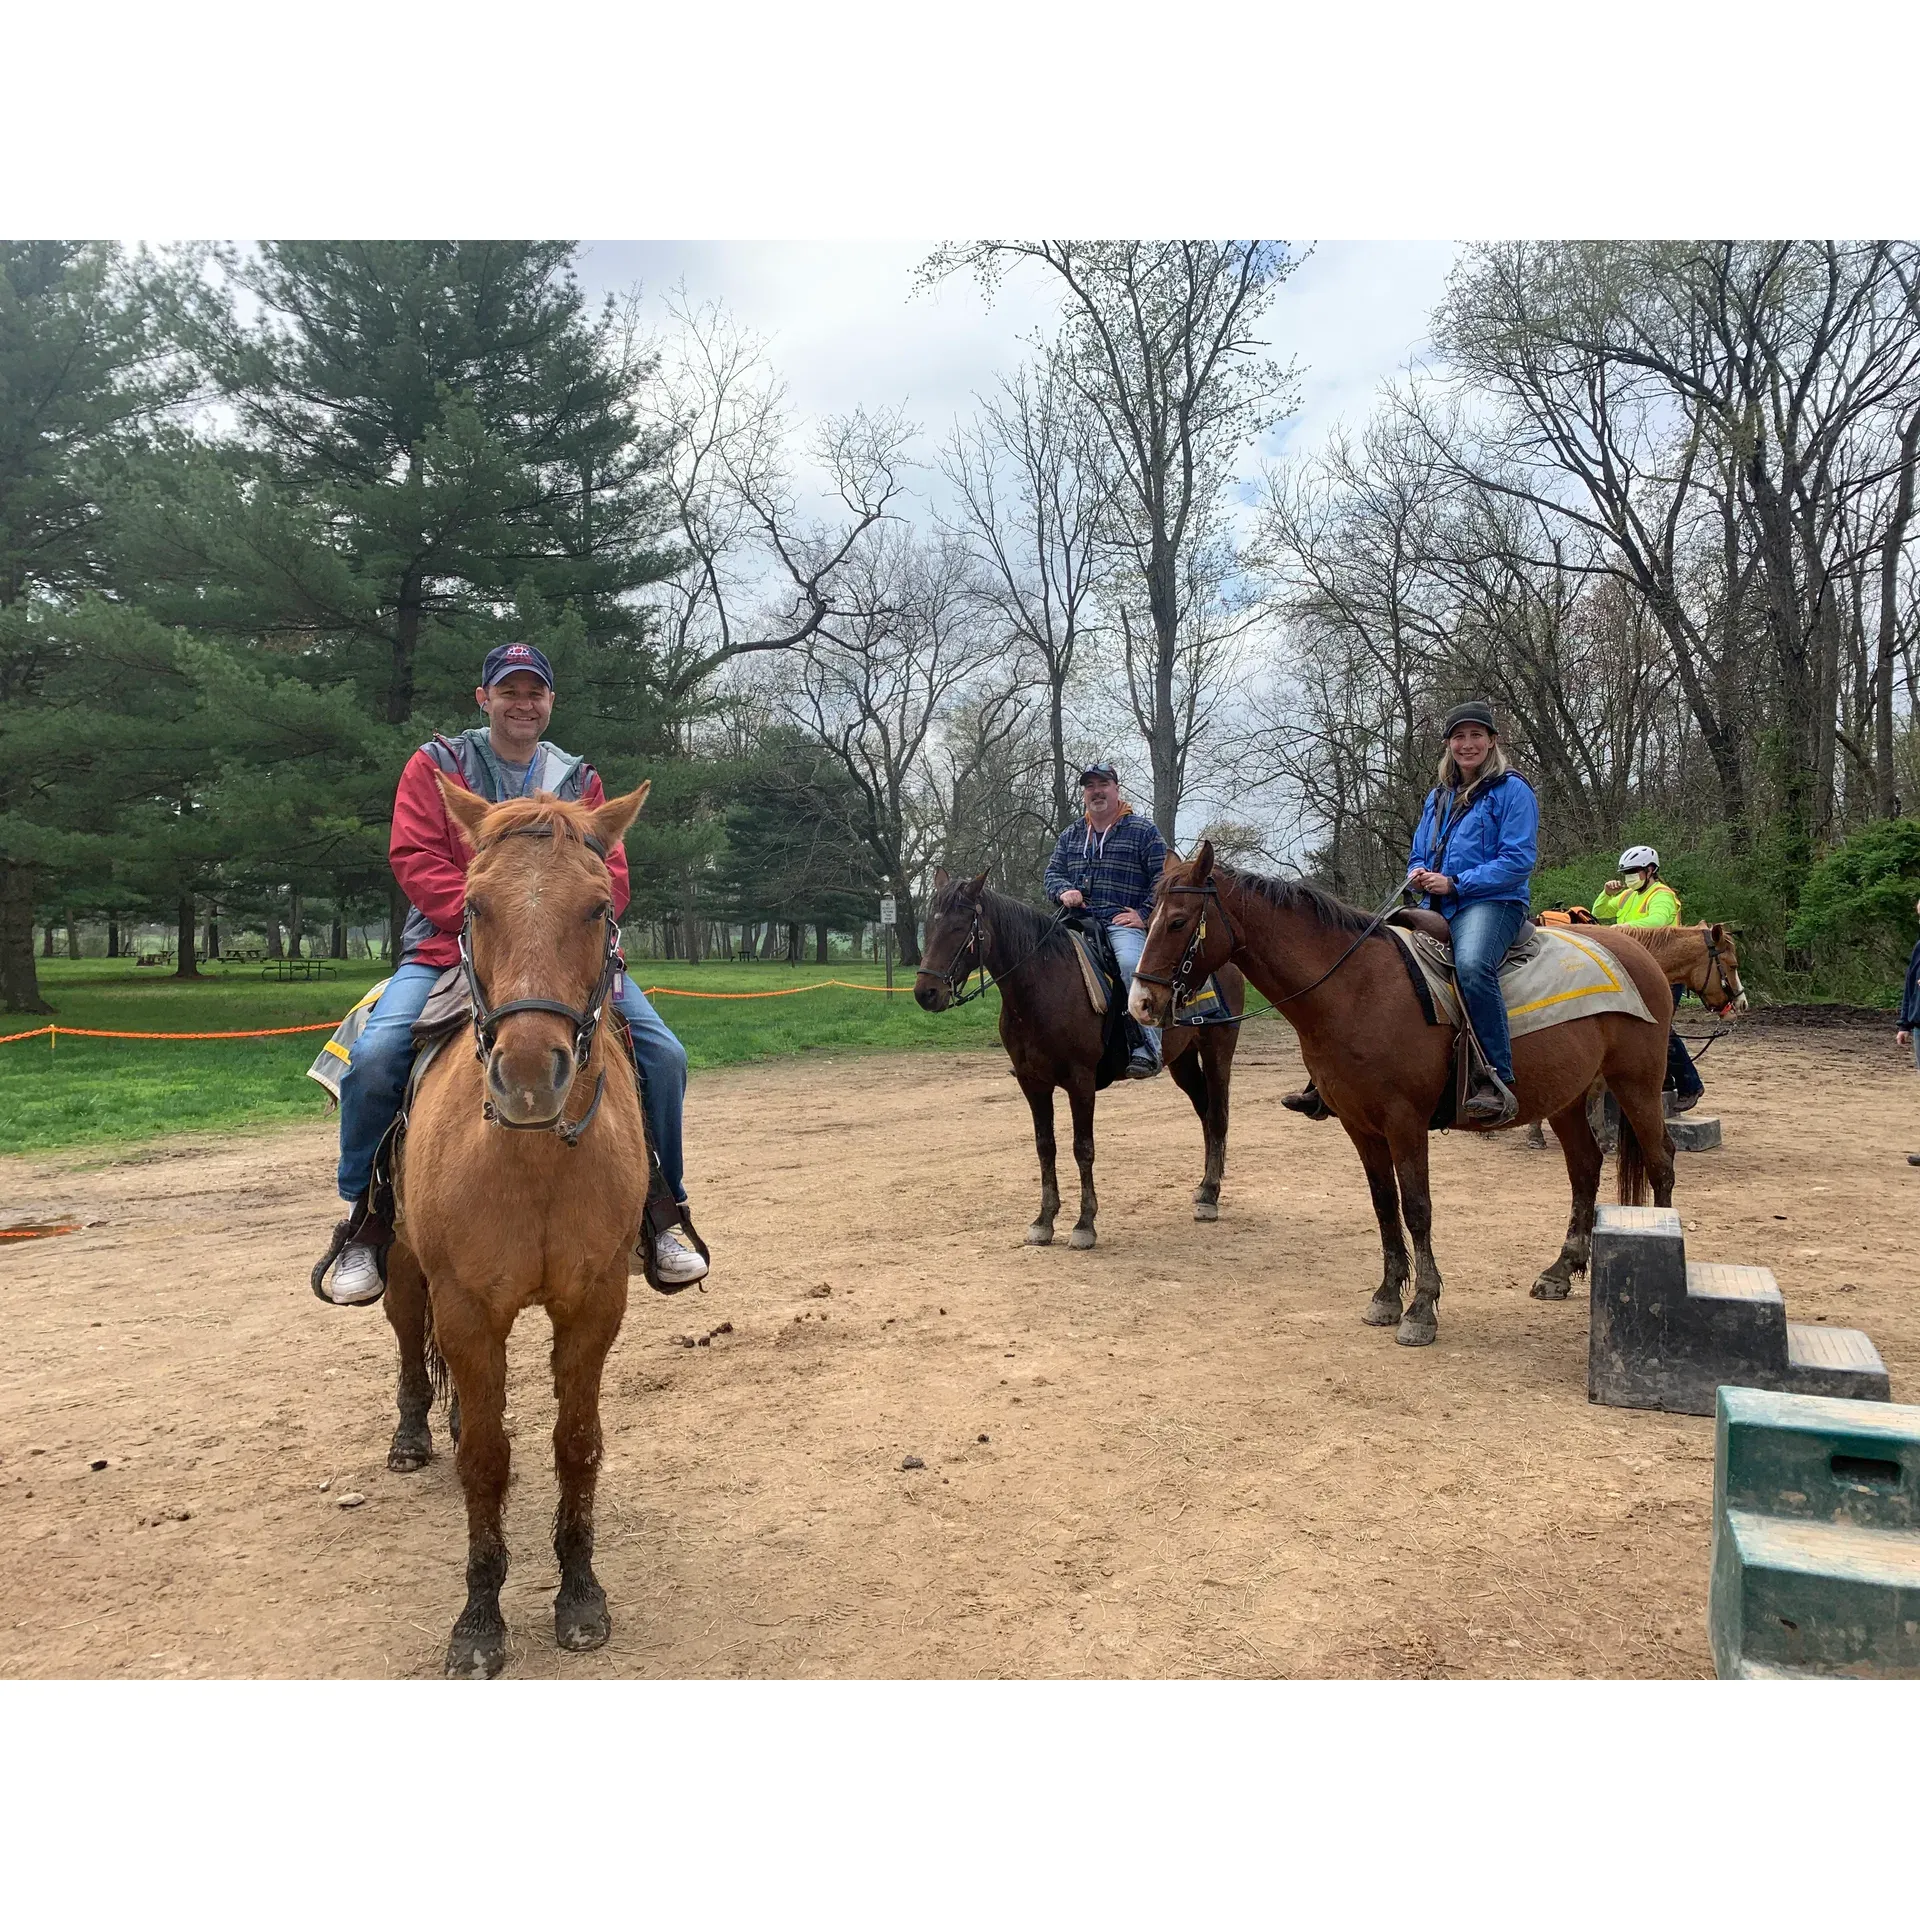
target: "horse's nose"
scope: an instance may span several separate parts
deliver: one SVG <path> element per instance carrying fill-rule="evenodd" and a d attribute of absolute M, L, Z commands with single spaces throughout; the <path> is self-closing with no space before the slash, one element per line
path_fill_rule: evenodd
<path fill-rule="evenodd" d="M 504 1118 L 517 1125 L 545 1125 L 560 1113 L 575 1077 L 572 1055 L 558 1046 L 517 1048 L 501 1045 L 489 1058 L 486 1079 L 494 1104 Z"/>
<path fill-rule="evenodd" d="M 915 986 L 914 995 L 917 1003 L 922 1009 L 930 1012 L 938 1010 L 938 988 L 936 983 L 924 982 Z"/>

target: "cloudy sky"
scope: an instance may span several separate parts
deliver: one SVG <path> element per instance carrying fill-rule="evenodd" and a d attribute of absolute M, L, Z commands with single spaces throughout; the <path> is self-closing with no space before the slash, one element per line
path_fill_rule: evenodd
<path fill-rule="evenodd" d="M 934 242 L 594 242 L 585 247 L 579 264 L 584 285 L 594 295 L 642 284 L 651 299 L 682 280 L 696 301 L 718 299 L 771 342 L 771 356 L 799 409 L 812 417 L 865 405 L 901 404 L 935 442 L 997 374 L 1014 368 L 1034 330 L 1047 328 L 1053 310 L 1044 269 L 1030 267 L 1011 277 L 989 306 L 969 276 L 958 276 L 930 294 L 913 291 L 913 272 Z M 1317 445 L 1336 422 L 1364 419 L 1377 386 L 1418 354 L 1457 248 L 1447 241 L 1319 242 L 1284 288 L 1268 318 L 1274 351 L 1301 363 L 1301 407 L 1271 438 L 1264 452 L 1296 452 Z"/>

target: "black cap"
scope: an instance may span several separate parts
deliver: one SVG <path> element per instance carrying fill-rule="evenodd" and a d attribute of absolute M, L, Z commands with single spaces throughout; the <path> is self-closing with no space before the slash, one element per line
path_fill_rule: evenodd
<path fill-rule="evenodd" d="M 1080 775 L 1080 784 L 1084 786 L 1089 779 L 1104 779 L 1118 782 L 1119 777 L 1116 767 L 1109 761 L 1096 761 L 1083 768 Z"/>
<path fill-rule="evenodd" d="M 1491 734 L 1498 733 L 1491 704 L 1481 700 L 1470 700 L 1457 705 L 1446 714 L 1442 728 L 1443 738 L 1449 738 L 1458 727 L 1465 724 L 1478 724 Z"/>
<path fill-rule="evenodd" d="M 517 671 L 532 672 L 551 690 L 555 685 L 549 661 L 541 650 L 525 643 L 516 642 L 494 648 L 487 655 L 482 669 L 481 686 L 487 687 Z"/>

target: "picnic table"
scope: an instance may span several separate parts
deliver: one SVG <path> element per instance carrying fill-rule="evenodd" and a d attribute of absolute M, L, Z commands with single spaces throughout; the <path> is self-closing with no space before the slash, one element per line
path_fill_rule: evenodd
<path fill-rule="evenodd" d="M 336 968 L 326 960 L 304 958 L 300 959 L 283 958 L 266 962 L 261 969 L 261 979 L 267 980 L 291 981 L 297 979 L 309 980 L 335 977 Z"/>

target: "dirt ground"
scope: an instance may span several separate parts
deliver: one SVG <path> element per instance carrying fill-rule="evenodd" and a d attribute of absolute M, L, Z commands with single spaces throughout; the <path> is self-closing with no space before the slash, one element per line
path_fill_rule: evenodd
<path fill-rule="evenodd" d="M 526 1676 L 1705 1676 L 1712 1422 L 1589 1406 L 1584 1298 L 1536 1304 L 1526 1287 L 1559 1246 L 1567 1200 L 1560 1158 L 1513 1137 L 1435 1141 L 1437 1248 L 1447 1283 L 1437 1345 L 1410 1352 L 1359 1319 L 1380 1267 L 1363 1177 L 1345 1135 L 1278 1106 L 1300 1075 L 1290 1031 L 1269 1021 L 1244 1030 L 1221 1222 L 1190 1221 L 1199 1127 L 1170 1082 L 1117 1088 L 1100 1099 L 1101 1245 L 1088 1253 L 1022 1243 L 1037 1197 L 1028 1115 L 999 1054 L 864 1057 L 708 1072 L 689 1096 L 689 1165 L 717 1269 L 708 1291 L 662 1302 L 639 1285 L 609 1367 L 597 1565 L 615 1613 L 611 1645 L 585 1657 L 554 1649 L 545 1319 L 524 1319 L 512 1347 L 511 1674 Z M 89 1222 L 66 1238 L 0 1244 L 7 1333 L 0 1387 L 0 1675 L 434 1675 L 463 1592 L 464 1519 L 449 1449 L 419 1475 L 387 1474 L 394 1354 L 383 1316 L 316 1303 L 305 1275 L 333 1217 L 330 1127 L 316 1124 L 96 1161 L 4 1162 L 0 1215 Z M 1725 1149 L 1681 1159 L 1677 1194 L 1693 1257 L 1771 1265 L 1797 1318 L 1866 1328 L 1905 1399 L 1920 1393 L 1920 1319 L 1911 1278 L 1920 1088 L 1893 1051 L 1889 1019 L 1825 1025 L 1758 1017 L 1723 1040 L 1704 1063 Z"/>

